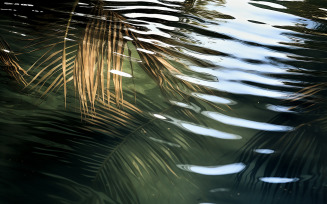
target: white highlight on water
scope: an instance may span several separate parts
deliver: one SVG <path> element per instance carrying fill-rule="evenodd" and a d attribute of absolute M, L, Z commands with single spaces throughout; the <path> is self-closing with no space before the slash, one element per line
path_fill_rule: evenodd
<path fill-rule="evenodd" d="M 111 70 L 110 72 L 114 74 L 115 74 L 125 77 L 131 78 L 132 76 L 133 75 L 117 70 Z"/>
<path fill-rule="evenodd" d="M 276 151 L 269 149 L 254 149 L 253 151 L 260 154 L 272 154 Z"/>
<path fill-rule="evenodd" d="M 286 183 L 295 182 L 299 181 L 299 178 L 293 178 L 277 177 L 261 177 L 263 178 L 259 178 L 259 180 L 267 183 Z"/>
<path fill-rule="evenodd" d="M 192 165 L 188 165 L 180 164 L 176 166 L 180 168 L 181 169 L 187 171 L 204 175 L 224 175 L 238 173 L 242 171 L 246 166 L 245 164 L 241 163 L 234 163 L 232 164 L 223 165 L 217 166 L 202 166 Z"/>

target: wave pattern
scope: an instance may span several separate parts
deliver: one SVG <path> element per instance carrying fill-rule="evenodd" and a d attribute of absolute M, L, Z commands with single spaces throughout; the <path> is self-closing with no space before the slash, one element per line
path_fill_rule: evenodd
<path fill-rule="evenodd" d="M 1 6 L 0 35 L 8 45 L 0 51 L 1 66 L 9 69 L 4 60 L 14 56 L 27 72 L 24 78 L 32 78 L 31 86 L 19 92 L 18 85 L 7 79 L 5 74 L 1 75 L 1 111 L 5 116 L 0 120 L 2 157 L 0 183 L 7 187 L 0 191 L 4 202 L 18 202 L 11 196 L 18 193 L 29 202 L 42 201 L 50 203 L 277 203 L 326 203 L 327 167 L 326 154 L 326 79 L 327 5 L 322 1 L 292 1 L 174 0 L 128 0 L 76 1 L 76 8 L 72 11 L 73 2 L 62 1 L 42 3 L 33 0 L 19 1 L 7 0 Z M 94 74 L 87 83 L 94 85 L 86 95 L 81 94 L 85 88 L 80 77 L 72 71 L 79 60 L 86 70 L 92 58 L 95 66 L 86 76 Z M 62 67 L 62 48 L 67 52 L 67 81 L 75 81 L 75 87 L 67 83 L 67 99 L 62 94 L 66 86 L 66 76 L 56 69 Z M 81 118 L 76 112 L 80 106 L 89 107 L 91 103 L 93 108 L 85 108 Z M 76 102 L 76 86 L 79 90 L 81 103 Z M 42 103 L 35 102 L 38 95 L 42 95 Z M 107 66 L 108 70 L 103 72 L 107 78 L 98 73 Z M 51 45 L 57 45 L 52 50 L 43 51 Z M 70 17 L 69 33 L 65 28 Z M 36 190 L 29 189 L 28 185 L 34 185 Z M 43 62 L 37 61 L 43 57 L 48 59 Z M 66 110 L 64 100 L 68 100 Z"/>

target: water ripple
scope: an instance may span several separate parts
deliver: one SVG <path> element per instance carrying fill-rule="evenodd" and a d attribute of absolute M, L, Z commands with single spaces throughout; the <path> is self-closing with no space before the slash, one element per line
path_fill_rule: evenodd
<path fill-rule="evenodd" d="M 225 124 L 241 127 L 249 128 L 254 129 L 266 131 L 291 131 L 295 128 L 292 127 L 280 125 L 277 125 L 269 123 L 260 122 L 247 120 L 248 119 L 237 118 L 225 115 L 217 112 L 203 111 L 202 114 L 210 118 Z"/>
<path fill-rule="evenodd" d="M 299 196 L 296 191 L 306 192 L 306 188 L 314 189 L 305 196 L 314 196 L 326 182 L 322 177 L 325 164 L 322 160 L 326 154 L 323 137 L 326 131 L 324 118 L 318 118 L 325 114 L 326 54 L 326 28 L 327 8 L 322 1 L 286 0 L 271 1 L 255 0 L 103 0 L 102 14 L 90 12 L 96 8 L 95 1 L 78 2 L 75 12 L 70 13 L 71 7 L 68 1 L 58 6 L 50 6 L 57 3 L 30 0 L 26 3 L 7 1 L 1 5 L 0 33 L 14 48 L 1 47 L 0 52 L 13 55 L 24 46 L 38 51 L 38 45 L 47 46 L 59 39 L 72 43 L 80 43 L 87 30 L 84 26 L 90 21 L 95 31 L 101 23 L 95 26 L 96 19 L 107 25 L 114 22 L 103 14 L 111 12 L 118 16 L 122 24 L 128 25 L 119 32 L 126 41 L 125 51 L 121 53 L 124 71 L 112 69 L 108 73 L 123 79 L 124 100 L 136 106 L 143 113 L 150 113 L 145 117 L 138 115 L 110 114 L 104 111 L 94 117 L 95 121 L 103 115 L 106 120 L 86 124 L 97 128 L 90 130 L 86 126 L 80 129 L 79 114 L 74 115 L 75 132 L 71 118 L 67 117 L 67 121 L 60 123 L 62 116 L 51 115 L 54 108 L 46 106 L 45 114 L 35 115 L 34 110 L 45 106 L 31 105 L 30 101 L 21 102 L 30 94 L 11 93 L 1 87 L 1 105 L 0 112 L 6 116 L 1 120 L 3 151 L 13 158 L 35 158 L 28 165 L 1 160 L 0 163 L 42 169 L 36 163 L 50 160 L 44 167 L 46 172 L 49 165 L 52 172 L 65 173 L 65 177 L 55 178 L 67 183 L 66 187 L 89 204 L 88 196 L 97 196 L 111 202 L 103 193 L 92 190 L 89 183 L 100 166 L 106 166 L 108 171 L 127 172 L 122 176 L 138 182 L 135 189 L 146 202 L 165 200 L 177 191 L 183 199 L 170 198 L 171 203 L 256 203 L 242 197 L 246 192 L 256 198 L 281 198 L 280 202 L 286 203 L 283 196 L 290 198 Z M 112 197 L 133 198 L 124 190 L 132 184 L 119 179 L 112 182 L 103 173 L 103 187 Z M 42 104 L 49 103 L 56 108 L 62 103 L 59 90 L 54 97 Z M 313 175 L 304 189 L 301 185 L 292 186 L 308 174 Z M 234 200 L 229 201 L 214 196 L 214 192 L 227 192 Z M 236 198 L 230 195 L 234 189 L 229 187 L 235 182 L 241 186 Z M 39 54 L 21 57 L 22 65 L 35 63 L 25 59 L 37 58 Z M 68 14 L 72 14 L 70 31 L 64 39 Z M 43 32 L 52 35 L 34 44 L 26 42 L 43 36 Z M 181 171 L 189 172 L 195 177 L 183 178 Z M 178 97 L 166 97 L 166 93 L 177 91 Z M 152 191 L 159 186 L 161 191 L 152 198 Z M 100 34 L 93 34 L 90 40 L 99 41 Z M 231 176 L 219 176 L 237 174 L 237 181 L 230 180 Z M 197 186 L 193 193 L 185 191 L 192 186 Z M 96 66 L 105 58 L 99 54 Z M 183 87 L 178 84 L 192 84 L 193 88 Z M 17 173 L 16 167 L 9 169 L 10 174 Z M 113 84 L 112 89 L 118 90 L 121 84 Z M 122 186 L 120 193 L 112 185 Z M 167 175 L 177 176 L 167 182 Z M 286 184 L 282 191 L 278 191 L 280 184 Z M 24 43 L 16 43 L 16 38 L 21 38 Z M 43 193 L 48 188 L 35 188 Z M 28 121 L 33 114 L 36 122 Z M 128 118 L 137 123 L 134 128 Z M 205 175 L 209 178 L 204 181 L 200 175 Z M 165 70 L 163 65 L 169 65 L 171 69 Z M 106 159 L 117 154 L 117 159 Z M 15 148 L 20 142 L 24 148 Z M 166 91 L 163 84 L 171 85 Z M 132 91 L 134 95 L 128 97 L 128 91 Z M 105 27 L 112 32 L 115 27 Z M 143 194 L 151 191 L 151 197 Z M 211 195 L 200 195 L 204 191 Z M 7 80 L 3 87 L 9 87 Z M 28 145 L 35 145 L 29 151 Z M 173 182 L 176 188 L 169 188 Z M 145 46 L 137 47 L 138 42 Z M 226 165 L 220 165 L 222 159 Z M 275 189 L 268 188 L 277 185 Z M 125 70 L 132 67 L 132 71 Z"/>
<path fill-rule="evenodd" d="M 216 90 L 232 93 L 237 94 L 252 95 L 256 96 L 273 98 L 280 99 L 287 99 L 292 94 L 291 92 L 271 90 L 257 86 L 247 84 L 240 82 L 228 81 L 224 81 L 214 82 L 205 80 L 198 78 L 182 75 L 175 75 L 177 78 L 199 85 Z"/>

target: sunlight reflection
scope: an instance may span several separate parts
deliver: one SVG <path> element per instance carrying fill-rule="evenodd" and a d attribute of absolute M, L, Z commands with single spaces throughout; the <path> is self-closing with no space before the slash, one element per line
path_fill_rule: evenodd
<path fill-rule="evenodd" d="M 237 140 L 242 138 L 241 136 L 230 133 L 224 132 L 218 130 L 192 123 L 184 121 L 168 116 L 161 116 L 161 115 L 157 118 L 164 117 L 169 119 L 171 120 L 166 120 L 166 121 L 175 125 L 189 132 L 200 135 L 205 136 L 207 136 L 222 139 Z"/>
<path fill-rule="evenodd" d="M 213 95 L 211 95 L 199 93 L 194 92 L 193 94 L 192 92 L 192 95 L 198 98 L 209 101 L 214 103 L 223 104 L 232 105 L 236 104 L 236 102 L 232 100 L 225 98 Z"/>
<path fill-rule="evenodd" d="M 181 75 L 177 74 L 176 77 L 181 79 L 195 84 L 200 85 L 217 90 L 237 94 L 251 95 L 281 99 L 287 99 L 290 94 L 292 93 L 288 92 L 284 92 L 275 90 L 271 90 L 239 82 L 229 81 L 224 81 L 222 80 L 218 82 L 214 81 L 207 81 L 203 79 L 193 77 L 184 75 Z"/>
<path fill-rule="evenodd" d="M 243 70 L 250 71 L 257 71 L 261 73 L 265 73 L 284 74 L 290 74 L 295 75 L 298 73 L 290 72 L 286 72 L 292 68 L 293 67 L 286 67 L 286 66 L 282 64 L 278 64 L 275 66 L 268 64 L 257 64 L 251 63 L 237 59 L 233 58 L 225 57 L 221 57 L 221 61 L 219 63 L 220 66 L 230 69 L 230 68 Z"/>
<path fill-rule="evenodd" d="M 221 139 L 229 139 L 233 140 L 242 139 L 242 137 L 238 135 L 233 134 L 224 132 L 217 130 L 205 127 L 200 126 L 195 124 L 187 123 L 184 122 L 179 125 L 184 129 L 190 132 L 201 135 L 206 136 L 208 136 Z"/>
<path fill-rule="evenodd" d="M 148 50 L 140 48 L 137 48 L 137 50 L 148 54 L 155 54 L 155 52 Z"/>
<path fill-rule="evenodd" d="M 230 125 L 241 127 L 249 128 L 254 129 L 268 131 L 290 131 L 294 129 L 293 127 L 288 126 L 278 125 L 267 123 L 252 121 L 240 118 L 237 118 L 221 114 L 222 113 L 207 111 L 203 111 L 202 114 L 210 118 L 225 124 Z"/>
<path fill-rule="evenodd" d="M 286 183 L 295 182 L 299 181 L 299 178 L 292 178 L 276 177 L 261 177 L 263 178 L 259 178 L 259 180 L 267 183 Z"/>
<path fill-rule="evenodd" d="M 245 164 L 241 163 L 235 163 L 233 164 L 224 165 L 216 166 L 202 166 L 190 165 L 186 165 L 180 164 L 176 166 L 180 168 L 181 169 L 187 171 L 204 175 L 222 175 L 233 174 L 241 172 L 246 166 Z"/>
<path fill-rule="evenodd" d="M 202 109 L 198 106 L 192 103 L 188 104 L 181 102 L 170 100 L 169 102 L 174 105 L 184 108 L 186 108 L 192 110 L 196 112 L 200 112 L 201 110 Z"/>
<path fill-rule="evenodd" d="M 105 6 L 105 8 L 109 7 L 111 11 L 112 10 L 134 10 L 138 9 L 147 10 L 151 9 L 152 10 L 166 11 L 175 12 L 180 12 L 180 10 L 178 10 L 167 7 L 151 6 L 152 7 L 144 6 Z"/>
<path fill-rule="evenodd" d="M 167 119 L 167 118 L 159 114 L 153 114 L 153 116 L 159 119 L 163 119 L 163 120 Z"/>
<path fill-rule="evenodd" d="M 111 70 L 110 72 L 114 74 L 115 74 L 125 77 L 131 78 L 133 76 L 129 74 L 118 70 Z"/>
<path fill-rule="evenodd" d="M 163 20 L 174 21 L 179 21 L 179 18 L 175 16 L 160 14 L 156 14 L 140 13 L 129 13 L 124 15 L 127 17 L 132 18 L 155 18 Z"/>
<path fill-rule="evenodd" d="M 163 5 L 173 7 L 171 6 L 177 7 L 181 7 L 180 5 L 174 4 L 170 4 L 162 3 L 161 1 L 155 0 L 102 0 L 105 1 L 110 1 L 111 3 L 118 2 L 122 2 L 126 3 L 131 2 L 131 3 L 142 2 L 153 3 Z"/>
<path fill-rule="evenodd" d="M 293 107 L 289 106 L 281 106 L 269 104 L 267 104 L 266 107 L 269 111 L 270 110 L 277 112 L 295 112 L 289 109 Z"/>
<path fill-rule="evenodd" d="M 261 154 L 272 154 L 276 151 L 269 149 L 254 149 L 256 150 L 252 150 L 255 152 Z"/>
<path fill-rule="evenodd" d="M 283 6 L 282 5 L 270 2 L 260 1 L 252 1 L 249 3 L 254 4 L 255 4 L 267 6 L 274 8 L 281 9 L 287 9 L 287 7 Z"/>
<path fill-rule="evenodd" d="M 190 69 L 199 73 L 206 73 L 216 77 L 220 80 L 232 81 L 232 80 L 236 81 L 237 80 L 241 81 L 245 81 L 263 84 L 274 86 L 282 86 L 293 87 L 290 85 L 285 84 L 285 82 L 292 82 L 294 83 L 298 81 L 292 81 L 288 80 L 286 81 L 282 79 L 278 78 L 269 77 L 262 74 L 251 72 L 247 72 L 243 71 L 226 69 L 212 68 L 204 68 L 192 66 Z"/>

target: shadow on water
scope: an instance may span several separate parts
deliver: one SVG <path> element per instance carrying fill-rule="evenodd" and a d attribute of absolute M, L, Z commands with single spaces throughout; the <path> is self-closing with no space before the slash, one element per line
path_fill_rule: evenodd
<path fill-rule="evenodd" d="M 296 127 L 293 132 L 268 134 L 265 132 L 260 132 L 248 141 L 237 160 L 248 164 L 246 169 L 238 175 L 236 184 L 237 188 L 242 188 L 245 192 L 258 191 L 263 195 L 254 199 L 258 202 L 270 202 L 274 201 L 280 203 L 286 202 L 297 203 L 323 203 L 326 199 L 326 158 L 325 160 L 326 151 L 325 146 L 327 141 L 324 137 L 326 133 L 326 118 L 325 107 L 326 103 L 325 94 L 325 85 L 316 88 L 320 91 L 313 96 L 308 94 L 307 99 L 298 101 L 289 102 L 292 108 L 289 112 L 280 114 L 271 120 L 272 123 L 278 121 L 285 125 Z M 245 198 L 249 196 L 246 192 Z M 291 113 L 296 111 L 296 115 Z"/>
<path fill-rule="evenodd" d="M 326 134 L 327 128 L 326 103 L 326 34 L 327 6 L 325 1 L 297 0 L 264 1 L 202 0 L 137 0 L 69 1 L 41 2 L 33 0 L 9 0 L 1 3 L 0 44 L 1 76 L 0 121 L 0 187 L 1 203 L 219 203 L 326 203 Z"/>

